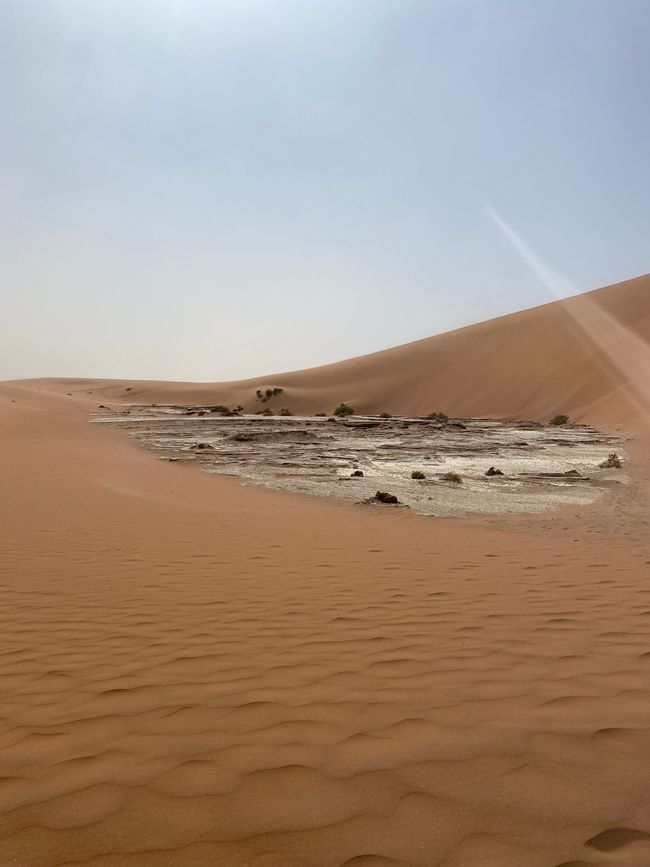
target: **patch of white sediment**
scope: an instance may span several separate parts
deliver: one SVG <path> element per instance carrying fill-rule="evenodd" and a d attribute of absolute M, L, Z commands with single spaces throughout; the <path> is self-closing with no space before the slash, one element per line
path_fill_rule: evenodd
<path fill-rule="evenodd" d="M 591 503 L 609 486 L 627 481 L 624 471 L 599 467 L 612 451 L 626 459 L 621 441 L 586 425 L 544 426 L 530 422 L 503 422 L 453 419 L 443 423 L 430 419 L 351 417 L 345 419 L 246 415 L 224 416 L 207 408 L 179 406 L 151 407 L 136 406 L 114 412 L 109 409 L 95 415 L 93 421 L 118 424 L 163 459 L 198 462 L 206 472 L 238 475 L 244 482 L 303 494 L 340 497 L 363 501 L 382 489 L 396 495 L 400 502 L 422 513 L 443 516 L 483 513 L 539 512 L 558 505 Z M 501 471 L 502 475 L 485 475 L 491 466 Z M 444 478 L 449 473 L 458 475 L 460 482 Z M 414 471 L 424 474 L 424 479 L 410 478 Z"/>

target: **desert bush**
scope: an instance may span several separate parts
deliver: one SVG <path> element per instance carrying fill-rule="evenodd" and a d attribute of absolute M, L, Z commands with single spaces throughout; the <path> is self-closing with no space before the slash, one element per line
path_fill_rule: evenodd
<path fill-rule="evenodd" d="M 262 402 L 265 402 L 274 397 L 284 392 L 284 389 L 280 387 L 275 387 L 271 388 L 268 388 L 264 390 L 258 389 L 256 391 L 256 398 Z"/>
<path fill-rule="evenodd" d="M 612 469 L 610 468 L 621 469 L 622 467 L 622 462 L 619 456 L 615 453 L 610 453 L 606 459 L 599 464 L 599 467 L 605 469 Z"/>
<path fill-rule="evenodd" d="M 327 414 L 323 412 L 319 413 L 317 413 L 316 412 L 315 417 L 326 417 Z"/>
<path fill-rule="evenodd" d="M 454 472 L 447 472 L 442 474 L 440 478 L 445 481 L 447 481 L 459 484 L 462 483 L 462 477 L 458 473 Z"/>
<path fill-rule="evenodd" d="M 447 421 L 449 417 L 444 413 L 440 412 L 433 412 L 426 417 L 434 421 L 443 422 Z"/>
<path fill-rule="evenodd" d="M 494 467 L 495 466 L 491 466 L 486 472 L 485 475 L 488 476 L 502 476 L 503 472 L 499 469 Z"/>
<path fill-rule="evenodd" d="M 279 412 L 278 414 L 281 416 L 294 416 L 293 412 L 286 408 L 282 408 Z"/>
<path fill-rule="evenodd" d="M 363 471 L 356 469 L 358 470 L 354 470 L 351 474 L 351 477 L 364 477 L 364 475 Z"/>
<path fill-rule="evenodd" d="M 346 403 L 340 403 L 334 411 L 334 415 L 338 417 L 344 417 L 349 416 L 354 414 L 354 409 Z"/>
<path fill-rule="evenodd" d="M 386 412 L 382 412 L 381 414 L 380 412 L 380 418 L 388 419 L 392 418 L 392 415 L 390 413 Z"/>
<path fill-rule="evenodd" d="M 566 425 L 569 420 L 569 416 L 564 414 L 558 414 L 550 420 L 549 424 L 555 426 L 561 426 Z"/>
<path fill-rule="evenodd" d="M 414 479 L 421 480 L 426 478 L 425 474 L 422 471 L 418 470 L 414 470 L 411 474 L 411 479 Z"/>

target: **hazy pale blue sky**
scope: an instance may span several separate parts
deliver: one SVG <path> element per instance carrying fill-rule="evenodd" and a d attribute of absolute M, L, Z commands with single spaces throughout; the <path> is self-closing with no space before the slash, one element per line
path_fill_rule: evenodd
<path fill-rule="evenodd" d="M 186 379 L 229 379 L 338 360 L 549 300 L 547 290 L 525 266 L 488 213 L 493 206 L 544 258 L 581 290 L 650 271 L 650 3 L 646 0 L 167 0 L 0 0 L 0 261 L 3 298 L 0 321 L 0 378 L 42 375 L 120 376 Z"/>

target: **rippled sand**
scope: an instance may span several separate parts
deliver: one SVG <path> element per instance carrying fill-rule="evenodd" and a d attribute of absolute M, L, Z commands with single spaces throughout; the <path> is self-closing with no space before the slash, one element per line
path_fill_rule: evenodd
<path fill-rule="evenodd" d="M 89 401 L 4 384 L 0 389 L 1 720 L 0 865 L 123 867 L 207 865 L 282 867 L 432 867 L 555 867 L 560 864 L 647 866 L 650 861 L 650 614 L 647 440 L 630 443 L 631 484 L 589 507 L 548 512 L 542 517 L 451 520 L 242 487 L 235 480 L 202 474 L 193 467 L 156 461 L 115 430 L 87 423 Z"/>

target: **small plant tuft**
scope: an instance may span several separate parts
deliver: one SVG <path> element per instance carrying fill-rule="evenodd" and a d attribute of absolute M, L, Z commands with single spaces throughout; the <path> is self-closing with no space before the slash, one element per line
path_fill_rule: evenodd
<path fill-rule="evenodd" d="M 283 393 L 284 389 L 280 387 L 274 387 L 272 388 L 268 388 L 263 391 L 262 389 L 257 389 L 255 395 L 256 393 L 256 399 L 263 403 L 278 395 Z"/>
<path fill-rule="evenodd" d="M 293 416 L 294 414 L 293 412 L 286 408 L 282 408 L 277 415 L 282 416 Z"/>
<path fill-rule="evenodd" d="M 390 413 L 386 412 L 382 412 L 379 417 L 384 419 L 388 419 L 392 418 L 392 415 Z"/>
<path fill-rule="evenodd" d="M 444 481 L 452 482 L 458 484 L 462 483 L 462 477 L 458 473 L 451 471 L 453 472 L 447 472 L 442 474 L 440 478 Z"/>
<path fill-rule="evenodd" d="M 422 471 L 418 470 L 414 470 L 411 474 L 411 479 L 418 480 L 422 480 L 426 478 L 425 474 Z"/>
<path fill-rule="evenodd" d="M 439 412 L 432 412 L 427 417 L 428 419 L 440 422 L 444 422 L 448 421 L 449 417 L 445 413 Z"/>
<path fill-rule="evenodd" d="M 354 414 L 354 409 L 346 403 L 340 403 L 334 411 L 334 415 L 338 417 L 345 417 L 350 416 Z"/>
<path fill-rule="evenodd" d="M 550 420 L 549 424 L 555 426 L 562 426 L 567 424 L 569 420 L 569 416 L 564 414 L 558 414 Z"/>
<path fill-rule="evenodd" d="M 605 469 L 622 469 L 622 462 L 619 456 L 615 453 L 610 453 L 606 459 L 599 464 L 599 467 Z"/>
<path fill-rule="evenodd" d="M 364 475 L 363 471 L 356 469 L 358 470 L 354 470 L 351 474 L 351 477 L 364 477 Z"/>

